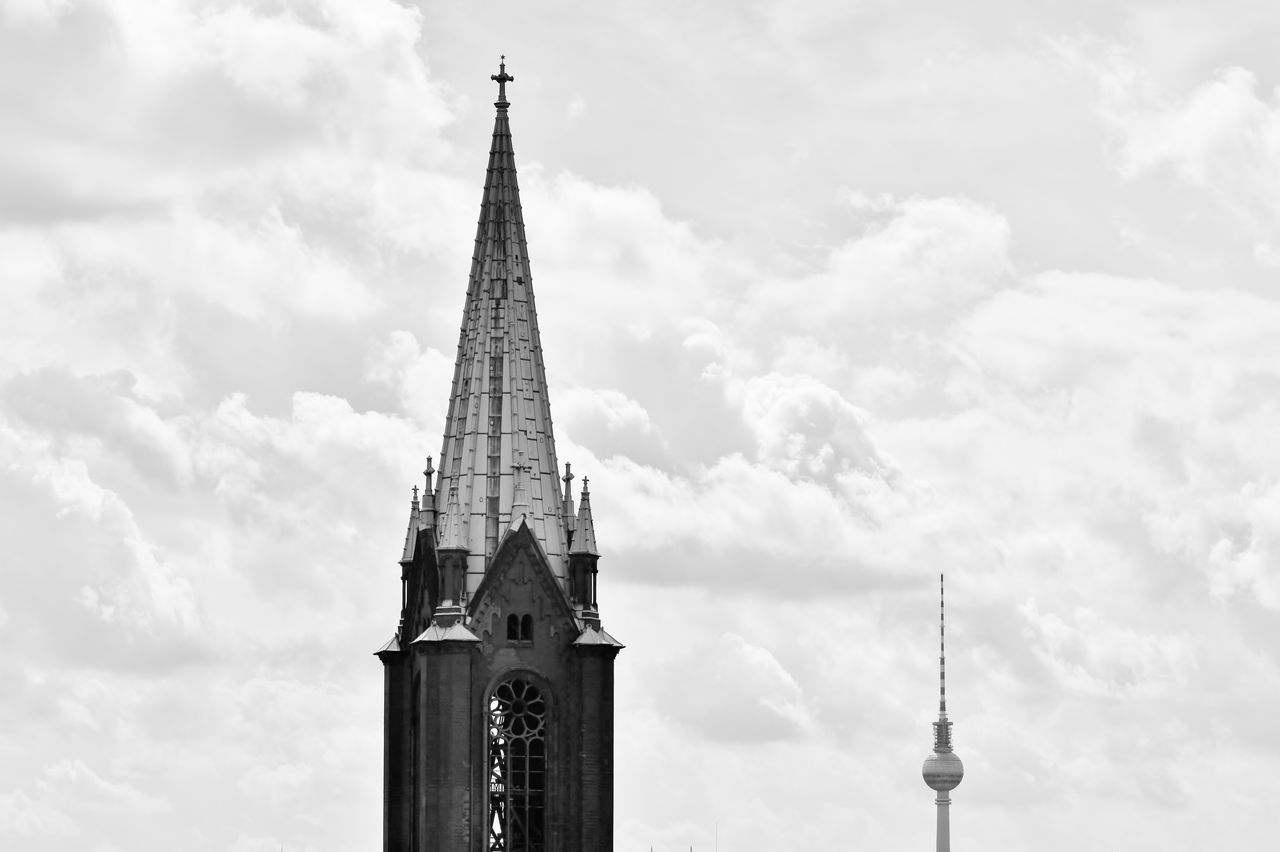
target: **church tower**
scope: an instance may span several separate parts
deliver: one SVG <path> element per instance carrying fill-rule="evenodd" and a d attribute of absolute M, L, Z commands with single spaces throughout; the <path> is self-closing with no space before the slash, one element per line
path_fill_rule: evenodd
<path fill-rule="evenodd" d="M 377 654 L 384 667 L 384 852 L 602 852 L 612 849 L 613 661 L 622 646 L 601 627 L 596 592 L 598 553 L 587 479 L 575 514 L 570 466 L 558 467 L 511 137 L 504 60 L 497 75 L 496 115 L 438 471 L 428 457 L 421 500 L 415 485 L 401 564 L 402 608 L 396 634 Z"/>

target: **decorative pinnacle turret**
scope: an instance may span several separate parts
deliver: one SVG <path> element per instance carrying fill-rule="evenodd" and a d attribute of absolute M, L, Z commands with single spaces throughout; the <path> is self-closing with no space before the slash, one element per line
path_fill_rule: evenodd
<path fill-rule="evenodd" d="M 560 478 L 564 484 L 564 489 L 561 508 L 566 538 L 566 551 L 571 549 L 575 532 L 575 512 L 572 493 L 572 480 L 575 478 L 571 471 L 571 463 L 565 462 L 565 474 Z"/>
<path fill-rule="evenodd" d="M 572 554 L 583 554 L 598 557 L 599 553 L 596 543 L 589 488 L 589 478 L 583 476 L 583 485 L 580 495 L 579 511 L 574 527 L 573 543 L 570 552 Z"/>
<path fill-rule="evenodd" d="M 459 505 L 458 490 L 456 484 L 450 484 L 444 515 L 442 520 L 439 542 L 437 546 L 437 550 L 469 550 L 466 534 L 464 527 L 466 520 L 462 513 Z"/>
<path fill-rule="evenodd" d="M 505 55 L 502 55 L 500 61 L 500 72 L 496 75 L 491 75 L 491 80 L 498 82 L 499 86 L 499 97 L 494 106 L 501 108 L 505 108 L 510 105 L 506 98 L 505 89 L 506 82 L 513 82 L 515 78 L 511 75 L 507 74 L 505 70 Z"/>

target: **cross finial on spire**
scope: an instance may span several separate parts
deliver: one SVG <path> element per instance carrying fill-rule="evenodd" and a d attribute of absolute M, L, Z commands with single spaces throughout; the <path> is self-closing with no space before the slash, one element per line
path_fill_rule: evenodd
<path fill-rule="evenodd" d="M 417 504 L 419 497 L 419 489 L 417 485 L 412 486 L 412 499 L 415 505 Z"/>
<path fill-rule="evenodd" d="M 496 75 L 491 75 L 491 80 L 498 82 L 499 86 L 499 99 L 494 105 L 503 108 L 509 105 L 505 92 L 505 86 L 507 82 L 513 82 L 515 78 L 511 75 L 507 74 L 505 70 L 505 55 L 502 55 L 500 61 L 500 72 Z"/>

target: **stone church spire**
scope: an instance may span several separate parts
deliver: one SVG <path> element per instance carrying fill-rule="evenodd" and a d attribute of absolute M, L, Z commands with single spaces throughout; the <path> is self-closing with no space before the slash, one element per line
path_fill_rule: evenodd
<path fill-rule="evenodd" d="M 468 548 L 466 592 L 474 595 L 504 532 L 517 520 L 511 513 L 517 496 L 524 499 L 520 511 L 545 552 L 557 581 L 566 584 L 567 542 L 562 496 L 508 113 L 506 85 L 515 79 L 505 71 L 505 60 L 492 79 L 499 83 L 499 95 L 458 348 L 435 497 L 437 516 L 445 511 L 444 500 L 456 488 L 463 537 Z"/>
<path fill-rule="evenodd" d="M 401 567 L 402 613 L 395 636 L 376 653 L 384 669 L 383 852 L 477 852 L 483 850 L 548 852 L 611 852 L 613 835 L 613 665 L 622 645 L 602 627 L 597 595 L 599 553 L 586 478 L 575 518 L 568 464 L 561 489 L 508 118 L 507 84 L 513 81 L 503 65 L 492 79 L 499 84 L 494 127 L 438 471 L 428 462 L 421 502 L 415 486 Z"/>

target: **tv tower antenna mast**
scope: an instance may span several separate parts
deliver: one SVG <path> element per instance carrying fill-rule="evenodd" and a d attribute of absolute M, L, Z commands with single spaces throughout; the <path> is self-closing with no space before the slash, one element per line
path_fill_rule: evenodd
<path fill-rule="evenodd" d="M 939 719 L 933 723 L 934 735 L 934 751 L 924 761 L 922 773 L 925 783 L 938 794 L 935 800 L 937 808 L 937 852 L 950 852 L 949 812 L 950 804 L 950 791 L 959 785 L 963 777 L 963 765 L 960 759 L 952 750 L 951 737 L 952 722 L 947 719 L 945 683 L 945 576 L 940 574 L 940 668 Z"/>

